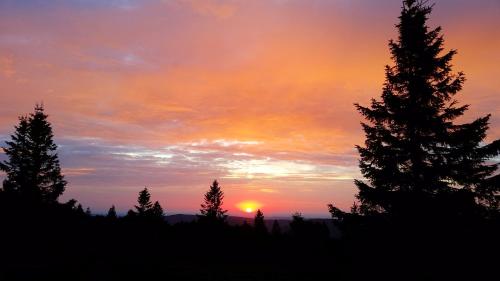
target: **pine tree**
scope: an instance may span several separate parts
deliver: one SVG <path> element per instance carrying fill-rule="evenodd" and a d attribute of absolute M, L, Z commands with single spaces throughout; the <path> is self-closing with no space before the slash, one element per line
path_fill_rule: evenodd
<path fill-rule="evenodd" d="M 109 208 L 108 212 L 106 216 L 109 219 L 113 219 L 111 220 L 117 219 L 117 215 L 115 206 L 113 204 L 110 209 Z"/>
<path fill-rule="evenodd" d="M 49 203 L 56 202 L 58 198 L 65 190 L 66 182 L 63 177 L 59 163 L 58 156 L 56 152 L 57 147 L 53 140 L 52 128 L 47 119 L 43 106 L 37 105 L 32 113 L 28 117 L 24 116 L 19 118 L 19 125 L 15 127 L 15 132 L 11 137 L 11 141 L 6 141 L 7 147 L 3 147 L 8 160 L 0 163 L 0 169 L 5 172 L 7 176 L 2 185 L 5 192 L 17 194 L 26 199 Z"/>
<path fill-rule="evenodd" d="M 91 215 L 92 217 L 91 209 L 88 207 L 87 206 L 85 213 L 85 215 L 90 217 Z"/>
<path fill-rule="evenodd" d="M 304 234 L 305 228 L 305 222 L 304 218 L 300 212 L 294 212 L 296 213 L 292 214 L 292 221 L 290 222 L 290 226 L 292 233 L 296 236 L 301 236 Z"/>
<path fill-rule="evenodd" d="M 360 209 L 359 205 L 355 202 L 354 201 L 350 209 L 350 213 L 356 215 L 360 214 Z"/>
<path fill-rule="evenodd" d="M 222 209 L 224 194 L 221 189 L 216 179 L 210 187 L 209 191 L 205 194 L 204 198 L 204 202 L 201 206 L 200 213 L 201 211 L 201 219 L 208 221 L 216 221 L 225 222 L 227 215 L 224 214 L 228 211 Z"/>
<path fill-rule="evenodd" d="M 85 210 L 84 212 L 83 208 L 81 204 L 78 204 L 75 210 L 75 211 L 78 215 L 83 216 L 85 215 Z"/>
<path fill-rule="evenodd" d="M 365 107 L 355 104 L 358 110 L 370 123 L 362 123 L 366 136 L 365 147 L 357 146 L 360 156 L 360 169 L 367 182 L 356 179 L 355 183 L 359 189 L 358 198 L 361 202 L 360 209 L 363 213 L 383 213 L 395 215 L 405 215 L 424 211 L 460 213 L 471 211 L 472 214 L 482 207 L 498 210 L 500 185 L 498 175 L 494 176 L 498 164 L 485 162 L 500 153 L 500 141 L 497 140 L 490 144 L 484 144 L 490 116 L 486 116 L 465 124 L 453 123 L 468 109 L 468 105 L 459 106 L 454 97 L 462 88 L 465 78 L 463 72 L 453 73 L 451 61 L 457 51 L 452 50 L 442 54 L 444 41 L 440 27 L 430 30 L 426 23 L 433 7 L 426 5 L 426 1 L 414 0 L 404 0 L 398 26 L 399 36 L 397 41 L 390 41 L 389 45 L 394 65 L 386 67 L 386 77 L 381 100 L 371 100 L 371 106 Z"/>
<path fill-rule="evenodd" d="M 7 147 L 2 147 L 9 160 L 0 163 L 0 169 L 5 172 L 7 176 L 3 183 L 3 190 L 6 192 L 12 193 L 16 192 L 25 195 L 35 192 L 32 188 L 28 188 L 29 183 L 28 178 L 30 168 L 29 164 L 31 163 L 29 147 L 29 124 L 27 116 L 21 116 L 19 119 L 19 125 L 15 127 L 15 131 L 13 135 L 11 135 L 11 141 L 6 141 Z"/>
<path fill-rule="evenodd" d="M 265 222 L 264 216 L 261 210 L 259 209 L 258 209 L 255 216 L 254 221 L 254 225 L 255 231 L 259 234 L 267 234 L 268 232 Z"/>
<path fill-rule="evenodd" d="M 138 199 L 137 198 L 138 205 L 135 205 L 135 210 L 129 210 L 126 216 L 128 219 L 137 218 L 140 220 L 159 220 L 163 221 L 164 217 L 164 211 L 159 202 L 157 201 L 153 204 L 151 201 L 151 196 L 148 189 L 144 188 L 143 190 L 139 192 Z"/>
<path fill-rule="evenodd" d="M 66 203 L 65 203 L 62 205 L 68 209 L 73 211 L 77 209 L 76 208 L 77 200 L 73 199 L 68 200 Z"/>
<path fill-rule="evenodd" d="M 331 204 L 328 204 L 328 209 L 331 215 L 333 220 L 336 221 L 341 221 L 343 220 L 345 216 L 345 212 L 344 212 L 338 208 Z"/>
<path fill-rule="evenodd" d="M 134 206 L 138 215 L 144 217 L 148 216 L 151 211 L 153 204 L 151 201 L 151 196 L 147 188 L 144 188 L 143 190 L 139 192 L 138 201 L 138 205 Z"/>
<path fill-rule="evenodd" d="M 151 209 L 151 217 L 157 219 L 163 220 L 164 216 L 164 211 L 159 202 L 157 201 L 156 201 Z"/>

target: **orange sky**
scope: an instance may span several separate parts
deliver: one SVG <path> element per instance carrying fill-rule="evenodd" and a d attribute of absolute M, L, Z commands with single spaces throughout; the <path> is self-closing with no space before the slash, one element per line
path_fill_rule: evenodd
<path fill-rule="evenodd" d="M 232 215 L 244 215 L 237 205 L 243 201 L 257 201 L 267 215 L 288 215 L 296 211 L 312 216 L 328 216 L 326 204 L 332 202 L 345 209 L 353 203 L 355 191 L 352 178 L 360 177 L 354 145 L 362 143 L 361 118 L 354 110 L 353 102 L 367 103 L 371 97 L 379 97 L 384 77 L 384 65 L 390 62 L 387 41 L 395 36 L 395 27 L 401 4 L 399 0 L 253 0 L 223 0 L 105 1 L 35 1 L 1 1 L 0 9 L 0 138 L 5 140 L 12 131 L 18 115 L 29 112 L 35 103 L 43 101 L 53 123 L 64 171 L 70 181 L 64 199 L 74 198 L 96 211 L 103 211 L 114 203 L 122 213 L 131 207 L 139 190 L 147 185 L 169 214 L 196 212 L 211 181 L 218 178 L 226 194 L 226 206 Z M 493 0 L 470 1 L 460 0 L 445 0 L 437 2 L 430 24 L 443 26 L 446 47 L 460 51 L 454 61 L 455 69 L 466 72 L 467 82 L 458 100 L 472 104 L 465 121 L 492 112 L 490 139 L 500 138 L 500 52 L 500 2 Z"/>

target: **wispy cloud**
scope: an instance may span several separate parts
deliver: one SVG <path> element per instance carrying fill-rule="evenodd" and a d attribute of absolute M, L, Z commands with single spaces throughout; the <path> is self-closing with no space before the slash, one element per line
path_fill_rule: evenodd
<path fill-rule="evenodd" d="M 180 0 L 181 3 L 185 3 L 189 5 L 194 11 L 202 15 L 214 16 L 218 19 L 225 19 L 233 16 L 237 9 L 237 3 L 240 1 L 234 0 L 207 0 L 203 1 L 191 0 Z M 163 0 L 166 1 L 172 1 L 170 0 Z"/>
<path fill-rule="evenodd" d="M 123 209 L 132 204 L 140 187 L 147 185 L 169 210 L 196 212 L 201 196 L 212 179 L 221 179 L 229 206 L 234 210 L 236 204 L 248 198 L 261 201 L 269 211 L 286 213 L 291 207 L 317 213 L 326 212 L 325 204 L 332 201 L 346 208 L 351 205 L 355 188 L 351 180 L 358 177 L 356 144 L 363 144 L 363 135 L 359 125 L 361 119 L 352 106 L 353 102 L 368 103 L 371 97 L 379 96 L 384 77 L 383 66 L 390 62 L 386 42 L 397 35 L 394 28 L 400 8 L 399 1 L 335 1 L 227 0 L 192 1 L 188 0 L 139 1 L 61 1 L 0 1 L 0 133 L 4 141 L 12 131 L 18 115 L 30 112 L 34 103 L 43 101 L 53 123 L 64 171 L 70 183 L 64 198 L 74 197 L 93 208 L 106 210 L 112 202 Z M 459 100 L 472 105 L 466 120 L 493 112 L 490 139 L 499 138 L 500 75 L 497 64 L 500 46 L 498 2 L 485 0 L 475 2 L 444 0 L 436 4 L 432 24 L 442 25 L 446 35 L 446 47 L 460 50 L 455 60 L 456 70 L 465 70 L 468 80 Z"/>

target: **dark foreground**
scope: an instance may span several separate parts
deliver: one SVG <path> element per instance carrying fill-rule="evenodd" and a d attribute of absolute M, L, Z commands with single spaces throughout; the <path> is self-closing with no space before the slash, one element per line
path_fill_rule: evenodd
<path fill-rule="evenodd" d="M 250 225 L 236 226 L 202 223 L 189 223 L 170 225 L 163 222 L 125 219 L 114 219 L 78 214 L 63 204 L 51 206 L 12 206 L 11 202 L 3 201 L 1 207 L 1 229 L 0 280 L 241 280 L 493 280 L 497 278 L 499 225 L 491 221 L 459 222 L 447 221 L 418 227 L 414 224 L 396 225 L 374 219 L 360 218 L 343 223 L 343 235 L 342 239 L 330 239 L 323 225 L 305 222 L 294 226 L 288 233 L 258 233 Z"/>

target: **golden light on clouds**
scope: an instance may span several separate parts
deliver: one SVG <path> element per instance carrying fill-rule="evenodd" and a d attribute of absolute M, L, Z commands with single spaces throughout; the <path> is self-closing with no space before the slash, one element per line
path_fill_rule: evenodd
<path fill-rule="evenodd" d="M 400 2 L 391 0 L 365 1 L 165 0 L 157 1 L 9 1 L 0 3 L 0 136 L 3 141 L 12 131 L 18 115 L 30 112 L 34 103 L 43 101 L 54 127 L 63 167 L 70 181 L 65 196 L 75 198 L 94 209 L 107 210 L 112 203 L 124 210 L 132 204 L 139 189 L 147 185 L 169 212 L 196 212 L 204 191 L 213 179 L 220 179 L 230 212 L 255 211 L 256 206 L 239 207 L 239 202 L 249 198 L 266 205 L 266 211 L 288 215 L 291 209 L 328 216 L 325 204 L 334 201 L 341 207 L 349 208 L 356 192 L 352 179 L 360 177 L 354 145 L 363 143 L 363 135 L 353 103 L 365 104 L 380 94 L 384 78 L 384 65 L 390 63 L 387 41 L 397 36 L 394 25 L 400 12 Z M 471 104 L 470 118 L 492 113 L 490 138 L 500 138 L 500 72 L 495 62 L 499 61 L 500 33 L 499 5 L 494 1 L 461 1 L 443 0 L 436 4 L 432 24 L 443 26 L 446 48 L 458 49 L 454 70 L 464 70 L 468 79 L 458 100 Z"/>
<path fill-rule="evenodd" d="M 257 211 L 258 209 L 262 208 L 262 204 L 259 203 L 255 201 L 241 201 L 243 202 L 239 202 L 236 206 L 238 209 L 246 213 L 253 213 Z"/>

